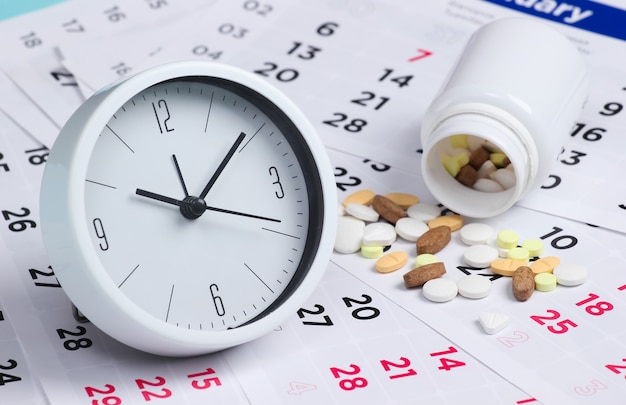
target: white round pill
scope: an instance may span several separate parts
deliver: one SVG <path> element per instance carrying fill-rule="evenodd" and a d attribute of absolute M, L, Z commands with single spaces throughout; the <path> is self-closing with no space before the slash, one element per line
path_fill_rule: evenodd
<path fill-rule="evenodd" d="M 395 229 L 396 233 L 402 238 L 413 243 L 429 229 L 428 225 L 424 222 L 418 219 L 409 217 L 405 217 L 400 219 L 396 222 Z"/>
<path fill-rule="evenodd" d="M 561 285 L 568 286 L 574 286 L 579 285 L 585 282 L 587 278 L 588 272 L 587 268 L 582 265 L 578 263 L 570 262 L 564 262 L 566 263 L 561 263 L 554 268 L 553 273 L 557 278 L 557 283 Z"/>
<path fill-rule="evenodd" d="M 387 246 L 392 244 L 396 240 L 397 236 L 394 225 L 384 222 L 375 222 L 366 225 L 363 232 L 362 244 L 366 246 Z"/>
<path fill-rule="evenodd" d="M 410 206 L 407 210 L 407 215 L 412 218 L 427 222 L 441 215 L 441 208 L 435 205 L 421 202 Z"/>
<path fill-rule="evenodd" d="M 459 230 L 459 234 L 462 242 L 467 245 L 471 245 L 486 244 L 494 235 L 495 231 L 490 225 L 482 223 L 470 223 L 465 225 Z"/>
<path fill-rule="evenodd" d="M 495 312 L 484 312 L 479 315 L 479 322 L 484 330 L 488 334 L 495 334 L 503 329 L 508 326 L 510 317 L 507 314 Z"/>
<path fill-rule="evenodd" d="M 364 234 L 365 224 L 363 220 L 348 216 L 342 216 L 337 219 L 336 237 L 335 240 L 334 249 L 340 253 L 354 253 L 360 250 L 362 239 Z"/>
<path fill-rule="evenodd" d="M 461 296 L 472 299 L 479 299 L 488 296 L 491 291 L 492 283 L 487 277 L 476 274 L 470 274 L 457 280 L 457 284 L 458 292 Z"/>
<path fill-rule="evenodd" d="M 458 291 L 457 286 L 455 282 L 449 279 L 445 278 L 436 278 L 428 281 L 423 285 L 422 290 L 424 297 L 431 301 L 436 302 L 446 302 L 451 300 L 456 297 Z"/>
<path fill-rule="evenodd" d="M 345 211 L 350 215 L 357 218 L 367 222 L 375 222 L 379 220 L 379 216 L 378 212 L 374 210 L 371 206 L 367 206 L 362 204 L 354 203 L 350 203 L 345 207 Z"/>
<path fill-rule="evenodd" d="M 504 191 L 504 188 L 500 184 L 493 180 L 485 178 L 480 178 L 474 183 L 473 187 L 475 190 L 483 192 L 490 192 L 488 193 Z"/>
<path fill-rule="evenodd" d="M 474 245 L 467 248 L 464 253 L 464 260 L 467 265 L 478 268 L 485 268 L 490 266 L 490 263 L 498 258 L 498 250 L 491 246 L 487 245 Z"/>

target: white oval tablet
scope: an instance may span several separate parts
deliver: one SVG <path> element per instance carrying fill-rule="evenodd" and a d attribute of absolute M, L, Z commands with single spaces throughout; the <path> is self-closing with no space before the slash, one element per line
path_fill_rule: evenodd
<path fill-rule="evenodd" d="M 568 286 L 574 286 L 579 285 L 585 282 L 587 278 L 588 272 L 587 268 L 579 263 L 569 262 L 564 262 L 566 263 L 561 263 L 554 268 L 553 273 L 557 278 L 557 283 L 561 285 Z"/>
<path fill-rule="evenodd" d="M 428 281 L 423 285 L 422 290 L 424 297 L 431 301 L 436 302 L 446 302 L 451 300 L 456 297 L 458 291 L 457 286 L 455 282 L 449 279 L 445 278 L 437 278 Z"/>
<path fill-rule="evenodd" d="M 338 202 L 338 206 L 337 210 L 338 216 L 344 216 L 345 214 L 345 208 L 342 203 Z"/>
<path fill-rule="evenodd" d="M 362 239 L 364 234 L 365 224 L 363 220 L 348 216 L 342 216 L 337 218 L 337 225 L 335 242 L 334 247 L 335 250 L 340 253 L 354 253 L 360 250 Z"/>
<path fill-rule="evenodd" d="M 504 189 L 508 189 L 516 185 L 516 181 L 515 174 L 513 171 L 503 168 L 497 170 L 489 176 L 490 178 L 500 184 Z"/>
<path fill-rule="evenodd" d="M 416 242 L 418 238 L 424 234 L 429 229 L 428 225 L 424 222 L 418 219 L 409 217 L 405 217 L 400 219 L 396 222 L 395 229 L 396 233 L 402 238 L 408 241 L 412 242 Z"/>
<path fill-rule="evenodd" d="M 441 208 L 435 205 L 421 202 L 410 206 L 407 210 L 407 215 L 412 218 L 427 222 L 441 215 Z"/>
<path fill-rule="evenodd" d="M 484 268 L 489 267 L 490 263 L 494 260 L 498 258 L 498 250 L 491 246 L 487 245 L 474 245 L 467 248 L 464 253 L 464 260 L 467 265 L 478 268 Z"/>
<path fill-rule="evenodd" d="M 366 246 L 388 246 L 395 242 L 397 236 L 394 225 L 384 222 L 376 222 L 365 225 L 362 240 L 362 244 Z"/>
<path fill-rule="evenodd" d="M 458 279 L 457 284 L 458 292 L 461 296 L 472 299 L 480 299 L 488 296 L 492 288 L 492 282 L 486 277 L 475 274 L 471 274 Z"/>
<path fill-rule="evenodd" d="M 459 234 L 462 242 L 467 245 L 485 244 L 494 236 L 495 230 L 490 225 L 482 223 L 470 223 L 465 225 L 459 230 Z"/>
<path fill-rule="evenodd" d="M 479 178 L 472 187 L 477 191 L 486 192 L 499 192 L 505 190 L 500 184 L 493 180 L 485 178 Z"/>
<path fill-rule="evenodd" d="M 371 206 L 367 206 L 362 204 L 354 203 L 350 203 L 345 207 L 345 211 L 350 215 L 357 218 L 367 222 L 376 222 L 379 218 L 379 214 Z"/>

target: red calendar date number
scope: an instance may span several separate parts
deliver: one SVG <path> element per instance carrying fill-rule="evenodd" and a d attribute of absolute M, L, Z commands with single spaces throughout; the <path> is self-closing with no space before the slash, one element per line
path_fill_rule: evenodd
<path fill-rule="evenodd" d="M 136 388 L 142 396 L 145 402 L 149 402 L 153 400 L 169 398 L 174 394 L 173 391 L 166 387 L 167 382 L 166 378 L 157 375 L 153 378 L 147 379 L 143 379 L 139 378 L 134 380 Z M 116 387 L 110 383 L 103 386 L 96 387 L 92 386 L 83 387 L 89 398 L 92 398 L 91 405 L 121 405 L 123 402 L 121 397 L 116 394 Z M 199 390 L 204 390 L 212 387 L 221 386 L 222 382 L 213 368 L 207 368 L 203 371 L 186 375 L 192 389 Z"/>

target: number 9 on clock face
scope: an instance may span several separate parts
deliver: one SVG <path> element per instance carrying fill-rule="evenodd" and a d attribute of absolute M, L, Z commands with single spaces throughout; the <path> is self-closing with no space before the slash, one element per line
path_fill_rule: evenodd
<path fill-rule="evenodd" d="M 42 183 L 41 214 L 44 241 L 52 266 L 69 298 L 91 322 L 118 340 L 145 351 L 168 355 L 187 355 L 210 352 L 245 342 L 268 332 L 297 311 L 316 286 L 326 267 L 335 236 L 336 204 L 334 177 L 324 149 L 310 123 L 289 99 L 259 77 L 226 65 L 186 62 L 156 67 L 98 92 L 75 111 L 52 148 Z"/>

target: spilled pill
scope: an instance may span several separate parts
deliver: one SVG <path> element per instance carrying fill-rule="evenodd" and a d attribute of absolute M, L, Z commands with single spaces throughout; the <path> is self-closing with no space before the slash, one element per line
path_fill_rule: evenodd
<path fill-rule="evenodd" d="M 370 206 L 354 203 L 349 203 L 345 208 L 346 213 L 364 221 L 369 222 L 376 222 L 379 218 L 379 214 Z"/>
<path fill-rule="evenodd" d="M 493 334 L 497 333 L 505 328 L 509 323 L 510 318 L 507 314 L 496 312 L 484 312 L 479 315 L 479 322 L 483 329 L 487 334 Z"/>
<path fill-rule="evenodd" d="M 554 274 L 550 273 L 540 273 L 535 275 L 534 279 L 535 283 L 535 289 L 539 291 L 546 292 L 551 291 L 555 289 L 557 285 L 557 278 Z"/>
<path fill-rule="evenodd" d="M 363 220 L 348 216 L 343 216 L 338 218 L 334 248 L 338 253 L 354 253 L 359 251 L 365 228 L 365 224 Z"/>
<path fill-rule="evenodd" d="M 460 238 L 463 243 L 467 245 L 471 245 L 486 244 L 492 237 L 495 231 L 490 225 L 481 223 L 472 223 L 464 225 L 460 230 L 459 233 Z"/>
<path fill-rule="evenodd" d="M 394 226 L 391 224 L 383 222 L 376 222 L 365 225 L 362 238 L 362 244 L 366 246 L 387 246 L 395 242 L 397 235 Z"/>
<path fill-rule="evenodd" d="M 556 276 L 558 284 L 565 286 L 576 286 L 581 284 L 585 282 L 588 275 L 588 271 L 586 267 L 578 263 L 570 262 L 565 262 L 558 265 L 554 268 L 553 274 Z"/>
<path fill-rule="evenodd" d="M 477 268 L 484 268 L 489 267 L 492 262 L 498 258 L 498 251 L 494 247 L 487 245 L 473 245 L 465 249 L 463 256 L 465 263 L 469 266 Z"/>
<path fill-rule="evenodd" d="M 525 301 L 529 299 L 532 295 L 535 289 L 535 276 L 531 269 L 526 266 L 522 266 L 515 270 L 512 277 L 512 291 L 515 298 L 519 301 Z"/>
<path fill-rule="evenodd" d="M 376 271 L 380 273 L 389 273 L 397 270 L 403 267 L 408 261 L 408 254 L 403 251 L 393 251 L 385 254 L 378 259 L 375 264 Z"/>
<path fill-rule="evenodd" d="M 355 192 L 347 196 L 343 201 L 344 207 L 351 203 L 366 205 L 371 205 L 375 195 L 374 191 L 368 189 L 364 189 Z"/>
<path fill-rule="evenodd" d="M 480 299 L 488 296 L 492 288 L 492 282 L 486 277 L 475 274 L 469 274 L 457 280 L 457 286 L 459 295 L 472 299 Z"/>
<path fill-rule="evenodd" d="M 384 247 L 382 246 L 370 246 L 362 245 L 360 249 L 361 253 L 362 256 L 369 259 L 374 259 L 378 258 L 383 255 Z"/>
<path fill-rule="evenodd" d="M 426 253 L 418 255 L 417 256 L 415 260 L 415 267 L 419 267 L 428 264 L 437 262 L 438 260 L 435 255 Z"/>
<path fill-rule="evenodd" d="M 455 214 L 451 215 L 444 215 L 440 216 L 428 221 L 428 226 L 432 229 L 441 226 L 445 226 L 449 227 L 452 232 L 459 230 L 464 224 L 464 218 L 460 215 Z"/>
<path fill-rule="evenodd" d="M 408 193 L 394 192 L 396 193 L 390 193 L 383 195 L 404 209 L 408 209 L 411 206 L 419 203 L 420 199 L 416 196 Z"/>
<path fill-rule="evenodd" d="M 538 257 L 542 255 L 544 249 L 544 245 L 542 240 L 537 238 L 529 239 L 523 241 L 521 246 L 529 251 L 530 257 Z"/>
<path fill-rule="evenodd" d="M 498 246 L 505 249 L 511 249 L 517 246 L 519 241 L 519 237 L 518 233 L 512 230 L 503 230 L 498 232 L 496 241 Z"/>
<path fill-rule="evenodd" d="M 544 273 L 549 272 L 547 273 L 552 273 L 555 268 L 559 265 L 560 261 L 559 257 L 551 256 L 547 256 L 537 260 L 530 264 L 530 268 L 532 269 L 535 274 Z"/>
<path fill-rule="evenodd" d="M 498 258 L 490 263 L 490 268 L 493 273 L 496 274 L 508 277 L 512 277 L 517 268 L 527 265 L 524 261 L 519 260 Z"/>
<path fill-rule="evenodd" d="M 418 238 L 422 236 L 425 232 L 429 230 L 428 226 L 424 222 L 414 218 L 409 217 L 405 217 L 398 220 L 395 225 L 395 230 L 400 237 L 408 241 L 412 242 L 416 242 Z"/>
<path fill-rule="evenodd" d="M 440 303 L 449 301 L 456 297 L 458 293 L 457 285 L 454 281 L 444 278 L 431 279 L 423 285 L 422 292 L 425 298 L 431 301 Z"/>
<path fill-rule="evenodd" d="M 520 247 L 515 247 L 507 250 L 507 258 L 517 260 L 521 260 L 527 263 L 529 263 L 528 262 L 530 258 L 529 252 L 526 248 Z"/>
<path fill-rule="evenodd" d="M 441 208 L 435 205 L 421 202 L 410 206 L 407 210 L 407 215 L 412 218 L 420 220 L 426 223 L 427 222 L 441 215 Z"/>

